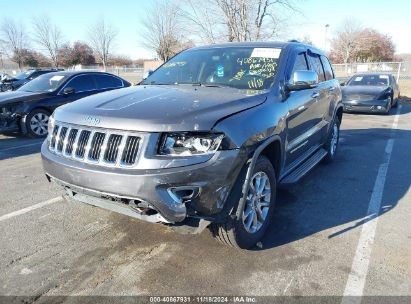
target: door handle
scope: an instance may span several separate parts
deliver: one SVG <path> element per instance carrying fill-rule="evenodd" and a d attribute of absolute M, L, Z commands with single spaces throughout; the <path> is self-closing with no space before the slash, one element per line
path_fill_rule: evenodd
<path fill-rule="evenodd" d="M 331 92 L 335 91 L 336 88 L 334 87 L 330 87 L 329 90 Z"/>
<path fill-rule="evenodd" d="M 317 98 L 321 95 L 317 92 L 314 92 L 311 96 L 313 98 Z"/>

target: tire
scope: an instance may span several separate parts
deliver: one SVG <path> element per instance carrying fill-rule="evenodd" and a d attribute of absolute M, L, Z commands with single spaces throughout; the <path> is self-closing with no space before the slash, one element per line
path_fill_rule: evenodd
<path fill-rule="evenodd" d="M 392 101 L 393 105 L 392 103 L 392 108 L 397 108 L 398 104 L 398 98 L 396 99 L 395 100 L 392 96 Z"/>
<path fill-rule="evenodd" d="M 29 113 L 26 117 L 26 125 L 27 135 L 32 138 L 42 138 L 47 136 L 47 129 L 48 121 L 50 114 L 50 113 L 42 109 L 34 109 L 33 111 Z"/>
<path fill-rule="evenodd" d="M 390 111 L 393 105 L 393 101 L 394 103 L 392 96 L 388 97 L 390 98 L 388 105 L 388 108 L 384 114 L 387 115 L 391 114 L 390 113 Z"/>
<path fill-rule="evenodd" d="M 338 150 L 339 137 L 340 133 L 340 124 L 341 124 L 338 117 L 336 116 L 333 121 L 330 131 L 328 135 L 326 143 L 325 142 L 324 148 L 327 152 L 327 154 L 324 159 L 325 164 L 326 163 L 330 163 L 334 161 Z"/>
<path fill-rule="evenodd" d="M 232 214 L 225 223 L 221 224 L 217 223 L 213 223 L 210 227 L 214 237 L 222 243 L 240 249 L 249 249 L 256 245 L 263 237 L 270 223 L 274 210 L 276 198 L 276 177 L 274 169 L 270 161 L 264 156 L 259 156 L 256 162 L 251 178 L 251 183 L 249 193 L 249 197 L 254 199 L 247 200 L 240 220 L 235 215 L 239 206 L 239 202 L 242 195 L 242 190 L 245 180 L 245 170 L 239 177 L 234 186 L 226 203 L 234 206 Z M 256 183 L 258 178 L 266 180 L 265 186 L 260 188 L 263 191 L 257 191 L 259 194 L 255 194 Z M 266 193 L 262 196 L 261 193 Z"/>

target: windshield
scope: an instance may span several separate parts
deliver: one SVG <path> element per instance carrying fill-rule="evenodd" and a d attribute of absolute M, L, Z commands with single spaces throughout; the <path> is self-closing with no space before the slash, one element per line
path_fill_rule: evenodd
<path fill-rule="evenodd" d="M 278 63 L 278 59 L 280 55 L 281 49 L 273 48 L 231 47 L 225 48 L 216 48 L 189 50 L 181 53 L 177 55 L 163 65 L 144 81 L 143 84 L 156 85 L 179 84 L 187 84 L 213 86 L 226 86 L 241 89 L 263 90 L 269 88 L 273 82 L 277 71 Z"/>
<path fill-rule="evenodd" d="M 55 90 L 66 80 L 67 76 L 65 75 L 58 74 L 54 73 L 49 73 L 40 76 L 20 87 L 18 90 L 22 91 L 33 92 L 51 92 Z"/>
<path fill-rule="evenodd" d="M 21 80 L 22 79 L 26 79 L 34 72 L 32 71 L 24 71 L 26 72 L 22 72 L 16 75 L 14 78 L 17 79 Z"/>
<path fill-rule="evenodd" d="M 380 75 L 376 74 L 378 75 L 359 75 L 352 77 L 350 81 L 346 84 L 349 86 L 378 86 L 388 86 L 389 84 L 389 75 Z"/>

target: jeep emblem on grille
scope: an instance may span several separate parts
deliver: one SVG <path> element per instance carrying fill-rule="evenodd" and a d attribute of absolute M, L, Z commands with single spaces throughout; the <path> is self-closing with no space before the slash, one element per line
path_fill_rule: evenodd
<path fill-rule="evenodd" d="M 99 124 L 100 122 L 100 118 L 92 116 L 88 116 L 84 118 L 85 123 L 89 124 L 87 125 L 91 125 L 95 126 Z"/>

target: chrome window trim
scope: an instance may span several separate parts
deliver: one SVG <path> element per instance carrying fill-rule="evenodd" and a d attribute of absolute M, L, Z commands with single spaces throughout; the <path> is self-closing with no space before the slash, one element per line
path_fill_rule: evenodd
<path fill-rule="evenodd" d="M 89 76 L 99 75 L 103 75 L 111 77 L 114 77 L 120 80 L 122 84 L 122 86 L 118 87 L 111 87 L 101 88 L 97 88 L 97 83 L 94 84 L 96 84 L 96 88 L 92 90 L 79 91 L 75 91 L 75 94 L 78 93 L 90 92 L 95 91 L 110 89 L 117 89 L 126 87 L 124 85 L 124 84 L 123 80 L 119 77 L 115 75 L 102 74 L 96 73 L 86 73 L 84 74 L 79 74 L 72 77 L 74 78 L 69 79 L 59 91 L 57 94 L 58 95 L 64 95 L 62 92 L 68 85 L 71 81 L 78 77 L 82 76 L 86 76 L 91 75 Z"/>

